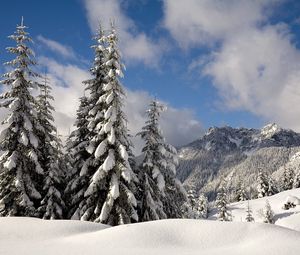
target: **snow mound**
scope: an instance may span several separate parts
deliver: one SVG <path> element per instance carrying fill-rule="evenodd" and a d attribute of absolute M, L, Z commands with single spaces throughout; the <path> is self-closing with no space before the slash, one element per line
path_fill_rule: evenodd
<path fill-rule="evenodd" d="M 249 204 L 252 211 L 255 222 L 263 222 L 262 211 L 265 206 L 266 200 L 268 200 L 274 214 L 275 225 L 283 226 L 290 228 L 294 230 L 300 230 L 300 205 L 299 201 L 300 193 L 300 188 L 295 189 L 284 191 L 272 196 L 257 199 L 249 200 Z M 245 222 L 247 212 L 246 212 L 248 201 L 239 202 L 233 203 L 229 205 L 229 209 L 232 214 L 234 222 Z M 212 220 L 217 220 L 217 209 L 212 209 L 208 218 Z M 283 205 L 287 202 L 291 202 L 297 206 L 290 208 L 286 210 Z M 298 218 L 298 221 L 294 220 Z"/>
<path fill-rule="evenodd" d="M 182 255 L 189 254 L 220 254 L 224 255 L 245 254 L 285 254 L 294 255 L 299 254 L 300 244 L 300 232 L 268 224 L 232 222 L 222 222 L 203 220 L 165 220 L 112 227 L 108 227 L 104 225 L 77 221 L 50 221 L 28 218 L 0 218 L 0 254 L 11 255 L 17 254 L 30 255 L 51 254 L 64 255 L 73 254 L 71 255 L 116 254 L 144 255 L 157 254 L 178 254 Z"/>
<path fill-rule="evenodd" d="M 295 205 L 300 205 L 300 199 L 297 197 L 290 195 L 286 198 L 285 203 L 286 204 L 287 203 L 291 203 Z"/>
<path fill-rule="evenodd" d="M 300 231 L 300 213 L 292 213 L 287 217 L 281 218 L 277 220 L 276 224 L 281 226 L 284 227 L 292 229 L 299 231 Z"/>

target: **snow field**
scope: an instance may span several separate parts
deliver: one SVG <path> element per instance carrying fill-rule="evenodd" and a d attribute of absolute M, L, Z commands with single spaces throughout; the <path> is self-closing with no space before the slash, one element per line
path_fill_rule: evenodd
<path fill-rule="evenodd" d="M 284 210 L 283 207 L 287 200 L 294 200 L 296 196 L 296 198 L 300 198 L 300 188 L 297 189 L 289 190 L 277 194 L 272 196 L 257 199 L 249 200 L 250 209 L 252 210 L 252 215 L 256 222 L 262 222 L 261 210 L 265 207 L 266 200 L 268 200 L 272 209 L 274 213 L 275 225 L 283 226 L 300 231 L 300 205 L 295 205 L 297 206 L 288 210 Z M 235 222 L 245 222 L 247 205 L 248 204 L 247 201 L 233 203 L 229 205 L 229 209 L 233 217 L 232 220 Z M 214 220 L 217 218 L 217 212 L 214 208 L 209 215 L 209 219 Z"/>
<path fill-rule="evenodd" d="M 11 255 L 18 254 L 29 255 L 51 255 L 108 254 L 114 255 L 119 254 L 142 255 L 159 254 L 170 255 L 201 254 L 206 255 L 225 254 L 264 254 L 281 254 L 298 255 L 300 248 L 300 232 L 270 224 L 235 222 L 223 222 L 204 220 L 173 219 L 110 227 L 101 224 L 78 221 L 67 221 L 63 220 L 49 221 L 31 218 L 0 218 L 0 254 Z"/>

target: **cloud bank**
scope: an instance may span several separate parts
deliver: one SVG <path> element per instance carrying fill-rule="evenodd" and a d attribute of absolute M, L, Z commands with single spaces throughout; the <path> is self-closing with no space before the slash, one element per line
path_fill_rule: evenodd
<path fill-rule="evenodd" d="M 274 121 L 285 127 L 293 128 L 300 132 L 300 108 L 295 106 L 300 100 L 300 53 L 294 44 L 292 35 L 287 24 L 281 23 L 270 24 L 270 17 L 274 8 L 283 1 L 277 0 L 256 0 L 252 1 L 240 0 L 230 0 L 226 1 L 214 0 L 189 0 L 185 1 L 175 0 L 164 0 L 164 25 L 181 48 L 186 50 L 206 46 L 210 52 L 208 56 L 196 58 L 191 66 L 200 70 L 202 75 L 212 76 L 213 85 L 217 88 L 225 106 L 231 110 L 246 110 L 262 117 L 267 121 Z"/>

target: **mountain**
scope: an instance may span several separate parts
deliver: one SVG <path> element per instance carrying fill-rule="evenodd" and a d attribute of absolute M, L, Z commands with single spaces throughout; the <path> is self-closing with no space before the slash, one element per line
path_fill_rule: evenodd
<path fill-rule="evenodd" d="M 283 129 L 275 124 L 270 124 L 260 129 L 256 129 L 224 127 L 219 128 L 217 127 L 210 128 L 201 138 L 187 145 L 178 149 L 180 162 L 177 172 L 178 177 L 187 188 L 194 186 L 197 192 L 203 192 L 207 194 L 210 200 L 215 199 L 217 189 L 223 176 L 227 177 L 229 188 L 232 194 L 240 179 L 244 183 L 247 188 L 249 193 L 253 194 L 259 169 L 278 177 L 279 173 L 284 165 L 291 161 L 294 155 L 300 151 L 300 134 L 291 130 Z"/>

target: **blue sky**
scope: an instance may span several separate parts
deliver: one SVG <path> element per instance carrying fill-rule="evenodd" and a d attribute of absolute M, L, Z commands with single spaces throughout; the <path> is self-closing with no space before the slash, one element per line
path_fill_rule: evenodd
<path fill-rule="evenodd" d="M 14 31 L 22 16 L 35 42 L 33 46 L 40 66 L 46 68 L 53 83 L 54 89 L 57 125 L 64 135 L 69 129 L 74 118 L 77 105 L 77 99 L 83 92 L 82 80 L 88 77 L 88 69 L 93 58 L 93 53 L 90 48 L 92 35 L 100 19 L 106 27 L 110 18 L 114 18 L 120 35 L 120 46 L 127 68 L 123 82 L 128 91 L 128 105 L 125 107 L 131 121 L 130 127 L 133 133 L 137 131 L 143 123 L 145 106 L 151 98 L 156 97 L 167 104 L 169 111 L 165 113 L 162 125 L 168 140 L 176 145 L 187 143 L 200 136 L 203 130 L 211 126 L 230 125 L 236 127 L 242 126 L 258 128 L 269 122 L 276 122 L 282 126 L 300 131 L 300 111 L 295 105 L 300 99 L 300 2 L 296 0 L 229 0 L 225 1 L 214 0 L 64 0 L 40 1 L 36 0 L 5 0 L 1 2 L 0 19 L 0 58 L 2 63 L 10 58 L 4 48 L 12 44 L 6 37 Z"/>

